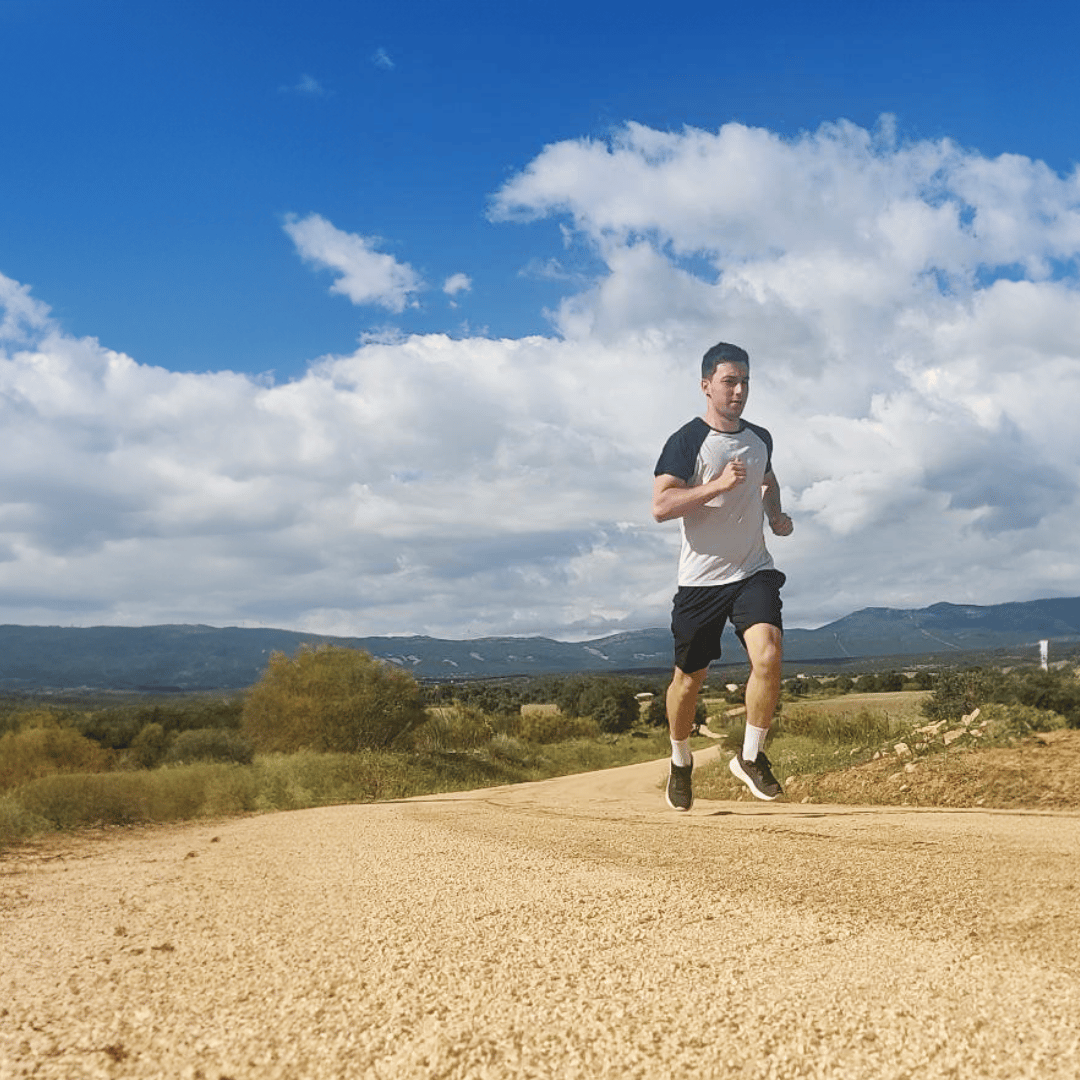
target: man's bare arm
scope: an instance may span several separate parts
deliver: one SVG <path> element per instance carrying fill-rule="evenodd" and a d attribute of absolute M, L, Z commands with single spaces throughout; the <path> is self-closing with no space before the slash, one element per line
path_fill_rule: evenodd
<path fill-rule="evenodd" d="M 699 508 L 717 496 L 731 489 L 745 480 L 746 468 L 744 461 L 738 458 L 729 461 L 719 476 L 704 484 L 689 486 L 681 479 L 669 474 L 658 475 L 654 481 L 652 508 L 654 519 L 661 522 L 681 517 L 690 512 Z"/>
<path fill-rule="evenodd" d="M 790 517 L 782 511 L 781 506 L 780 489 L 778 481 L 774 473 L 771 471 L 765 474 L 762 490 L 763 505 L 766 517 L 774 534 L 781 536 L 788 536 L 793 530 L 793 523 Z"/>

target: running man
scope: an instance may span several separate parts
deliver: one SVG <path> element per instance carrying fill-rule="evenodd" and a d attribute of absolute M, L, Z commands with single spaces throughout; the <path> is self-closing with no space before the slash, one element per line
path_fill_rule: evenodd
<path fill-rule="evenodd" d="M 779 699 L 782 657 L 781 589 L 786 577 L 775 566 L 765 544 L 763 524 L 766 518 L 774 535 L 788 536 L 794 523 L 781 509 L 780 487 L 771 466 L 772 438 L 767 430 L 742 419 L 749 391 L 749 355 L 739 346 L 721 342 L 708 350 L 702 360 L 701 385 L 706 401 L 704 418 L 695 417 L 669 438 L 656 465 L 652 509 L 657 522 L 680 519 L 682 540 L 672 618 L 676 668 L 665 699 L 673 754 L 665 800 L 674 809 L 687 812 L 693 804 L 690 739 L 698 696 L 707 676 L 709 663 L 721 656 L 721 633 L 729 618 L 748 655 L 751 669 L 746 689 L 746 727 L 742 749 L 730 760 L 730 770 L 758 799 L 773 800 L 783 792 L 762 749 Z"/>

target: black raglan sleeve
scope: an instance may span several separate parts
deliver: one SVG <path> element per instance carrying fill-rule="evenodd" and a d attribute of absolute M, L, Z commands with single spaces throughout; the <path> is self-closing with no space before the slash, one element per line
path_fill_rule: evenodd
<path fill-rule="evenodd" d="M 766 475 L 771 471 L 771 460 L 773 449 L 773 442 L 771 434 L 767 429 L 758 425 L 744 421 L 745 425 L 760 437 L 766 448 L 767 454 L 767 459 L 765 471 Z"/>
<path fill-rule="evenodd" d="M 709 431 L 708 424 L 696 417 L 677 431 L 666 442 L 654 470 L 654 476 L 665 475 L 674 476 L 688 483 L 696 472 L 698 455 L 702 444 Z"/>

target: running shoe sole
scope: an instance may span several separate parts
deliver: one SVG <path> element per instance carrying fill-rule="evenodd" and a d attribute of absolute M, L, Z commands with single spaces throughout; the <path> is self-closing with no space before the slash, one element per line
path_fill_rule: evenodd
<path fill-rule="evenodd" d="M 767 793 L 757 786 L 761 781 L 745 769 L 741 755 L 737 754 L 729 761 L 729 769 L 734 776 L 745 784 L 754 796 L 764 801 L 774 801 L 782 792 L 777 784 L 778 790 L 772 794 Z"/>

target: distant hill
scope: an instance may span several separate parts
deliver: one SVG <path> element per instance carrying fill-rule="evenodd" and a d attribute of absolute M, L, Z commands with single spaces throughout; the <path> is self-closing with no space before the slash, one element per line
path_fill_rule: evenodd
<path fill-rule="evenodd" d="M 462 641 L 424 637 L 334 637 L 281 630 L 189 625 L 72 628 L 0 625 L 0 689 L 87 688 L 121 690 L 243 689 L 257 680 L 274 650 L 291 655 L 303 644 L 327 643 L 364 649 L 427 680 L 584 672 L 663 670 L 671 665 L 671 637 L 667 627 L 622 633 L 574 644 L 541 637 L 494 637 Z M 976 652 L 1020 646 L 1036 647 L 1039 640 L 1080 643 L 1080 597 L 981 606 L 940 603 L 924 609 L 865 608 L 818 629 L 789 629 L 785 635 L 785 656 L 788 661 L 804 662 Z M 744 656 L 730 629 L 725 635 L 725 659 L 736 663 Z"/>

